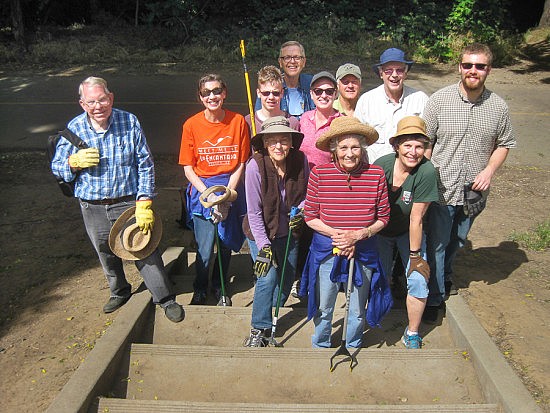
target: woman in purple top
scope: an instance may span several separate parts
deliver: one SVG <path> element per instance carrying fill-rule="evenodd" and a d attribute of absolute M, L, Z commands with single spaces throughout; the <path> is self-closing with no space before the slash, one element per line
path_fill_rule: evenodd
<path fill-rule="evenodd" d="M 283 290 L 281 296 L 281 306 L 287 301 L 294 278 L 297 258 L 299 229 L 303 221 L 302 214 L 289 218 L 292 207 L 303 208 L 306 192 L 309 169 L 306 156 L 299 149 L 304 135 L 292 129 L 288 120 L 283 116 L 277 116 L 264 121 L 261 132 L 250 141 L 256 151 L 246 166 L 245 181 L 247 208 L 247 216 L 243 225 L 254 261 L 254 273 L 257 278 L 254 295 L 250 336 L 245 341 L 244 345 L 248 347 L 263 347 L 267 345 L 272 325 L 272 307 L 277 301 L 280 279 L 285 257 L 286 245 L 289 229 L 293 230 L 289 245 L 285 269 Z"/>

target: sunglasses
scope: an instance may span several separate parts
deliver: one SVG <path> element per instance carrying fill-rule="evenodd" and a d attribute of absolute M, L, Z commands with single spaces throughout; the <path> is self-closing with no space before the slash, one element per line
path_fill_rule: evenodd
<path fill-rule="evenodd" d="M 475 65 L 476 70 L 483 71 L 485 71 L 486 70 L 488 65 L 487 64 L 475 63 L 460 63 L 461 67 L 465 70 L 469 70 L 473 68 Z"/>
<path fill-rule="evenodd" d="M 381 70 L 385 75 L 390 76 L 395 72 L 398 76 L 402 76 L 406 71 L 406 69 L 404 68 L 394 68 L 390 69 Z"/>
<path fill-rule="evenodd" d="M 336 90 L 335 88 L 328 88 L 324 89 L 320 88 L 314 88 L 316 89 L 312 89 L 313 93 L 318 97 L 322 95 L 323 93 L 323 92 L 328 96 L 333 96 Z"/>
<path fill-rule="evenodd" d="M 282 94 L 281 93 L 280 91 L 260 91 L 260 94 L 265 97 L 268 97 L 271 93 L 274 97 L 278 97 Z"/>
<path fill-rule="evenodd" d="M 223 88 L 219 87 L 218 87 L 211 90 L 207 89 L 204 89 L 199 92 L 201 97 L 208 97 L 212 93 L 217 96 L 222 94 L 223 92 Z"/>

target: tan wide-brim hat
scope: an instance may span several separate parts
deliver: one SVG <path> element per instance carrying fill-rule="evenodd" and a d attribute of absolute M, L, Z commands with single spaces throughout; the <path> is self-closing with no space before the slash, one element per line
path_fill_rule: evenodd
<path fill-rule="evenodd" d="M 417 139 L 425 141 L 430 142 L 430 138 L 426 133 L 426 126 L 425 121 L 421 118 L 417 116 L 406 116 L 399 121 L 397 125 L 397 129 L 396 134 L 389 139 L 389 143 L 393 146 L 398 142 L 400 137 L 415 135 L 414 139 Z"/>
<path fill-rule="evenodd" d="M 147 234 L 143 234 L 136 222 L 135 215 L 135 206 L 129 208 L 123 212 L 113 225 L 110 231 L 109 238 L 109 245 L 113 253 L 122 259 L 134 261 L 144 259 L 153 253 L 158 246 L 162 237 L 162 220 L 154 211 L 154 223 L 153 227 Z"/>
<path fill-rule="evenodd" d="M 290 134 L 292 141 L 292 147 L 298 150 L 300 147 L 304 136 L 302 133 L 291 128 L 289 120 L 283 116 L 277 116 L 266 119 L 261 126 L 261 132 L 257 133 L 251 140 L 251 144 L 256 152 L 264 149 L 264 143 L 263 138 L 271 134 Z"/>
<path fill-rule="evenodd" d="M 328 131 L 321 135 L 316 142 L 316 147 L 323 151 L 330 152 L 330 141 L 334 138 L 339 138 L 348 135 L 361 135 L 365 137 L 367 145 L 370 145 L 377 141 L 379 137 L 378 132 L 372 126 L 361 123 L 356 117 L 341 116 L 332 120 Z"/>

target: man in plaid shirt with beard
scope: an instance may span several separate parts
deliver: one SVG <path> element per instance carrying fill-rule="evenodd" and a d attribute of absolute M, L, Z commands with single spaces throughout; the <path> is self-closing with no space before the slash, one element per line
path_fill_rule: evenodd
<path fill-rule="evenodd" d="M 493 175 L 504 162 L 510 149 L 516 146 L 507 105 L 502 98 L 485 88 L 484 84 L 490 72 L 493 56 L 491 50 L 486 45 L 475 43 L 463 48 L 459 65 L 460 82 L 437 91 L 428 100 L 424 113 L 428 134 L 432 141 L 432 148 L 426 152 L 438 172 L 439 203 L 431 203 L 427 216 L 427 250 L 431 273 L 427 306 L 423 316 L 425 322 L 434 323 L 438 316 L 438 309 L 443 308 L 445 296 L 454 290 L 451 278 L 453 261 L 458 249 L 463 246 L 475 217 L 482 207 L 473 213 L 465 208 L 465 185 L 469 185 L 483 201 L 488 193 Z"/>

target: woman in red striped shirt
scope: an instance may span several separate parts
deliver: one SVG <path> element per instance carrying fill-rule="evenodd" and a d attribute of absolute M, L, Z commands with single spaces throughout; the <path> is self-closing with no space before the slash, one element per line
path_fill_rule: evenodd
<path fill-rule="evenodd" d="M 367 321 L 372 325 L 378 325 L 382 317 L 391 305 L 391 293 L 381 270 L 374 235 L 388 223 L 390 211 L 385 175 L 383 169 L 368 163 L 366 147 L 379 139 L 375 129 L 351 117 L 341 117 L 333 120 L 329 130 L 316 141 L 317 148 L 331 153 L 333 162 L 314 167 L 310 174 L 304 211 L 306 224 L 315 230 L 302 280 L 301 295 L 308 294 L 308 319 L 314 318 L 315 330 L 312 340 L 313 347 L 330 347 L 332 320 L 337 294 L 341 283 L 346 282 L 348 274 L 348 259 L 355 257 L 355 268 L 346 341 L 348 347 L 361 347 L 365 321 L 365 311 L 370 294 L 381 294 L 383 308 L 368 308 Z"/>

